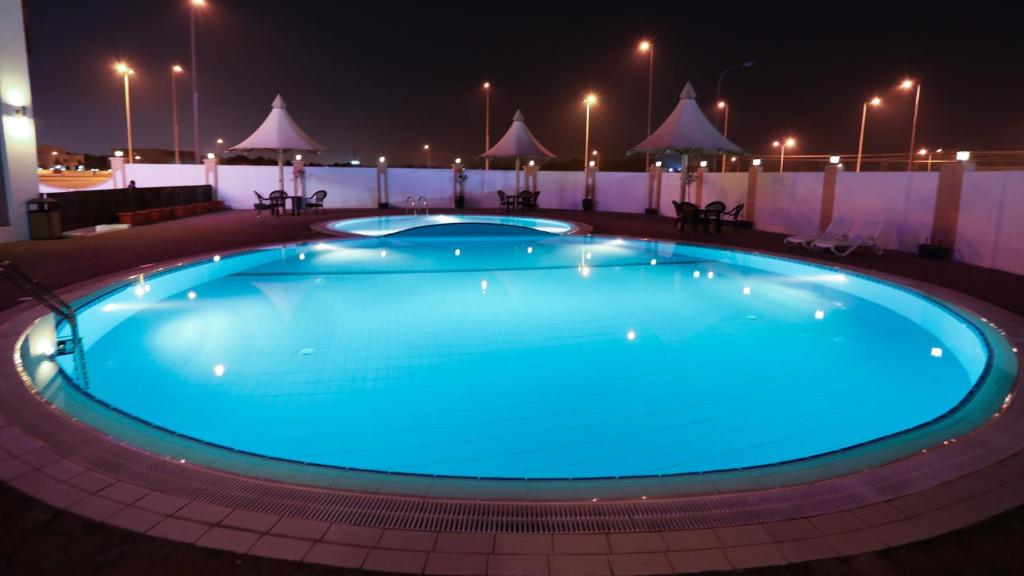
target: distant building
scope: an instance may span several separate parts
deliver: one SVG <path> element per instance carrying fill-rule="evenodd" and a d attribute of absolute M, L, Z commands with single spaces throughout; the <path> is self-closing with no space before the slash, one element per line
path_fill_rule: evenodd
<path fill-rule="evenodd" d="M 51 145 L 39 145 L 37 148 L 37 165 L 44 169 L 52 169 L 56 166 L 61 166 L 69 170 L 74 170 L 81 166 L 85 166 L 85 155 L 70 153 L 65 148 Z"/>
<path fill-rule="evenodd" d="M 135 148 L 133 152 L 136 157 L 135 162 L 151 164 L 175 164 L 175 159 L 174 150 L 165 149 L 157 149 Z M 180 150 L 179 154 L 182 164 L 189 164 L 193 163 L 193 152 L 190 150 Z M 127 148 L 116 148 L 111 150 L 110 156 L 115 156 L 114 152 L 119 151 L 127 155 Z"/>

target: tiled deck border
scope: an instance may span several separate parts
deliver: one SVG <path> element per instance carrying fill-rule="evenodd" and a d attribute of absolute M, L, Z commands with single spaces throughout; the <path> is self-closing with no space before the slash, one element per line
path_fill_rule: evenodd
<path fill-rule="evenodd" d="M 25 387 L 12 363 L 0 366 L 0 480 L 55 507 L 127 529 L 167 539 L 257 555 L 375 571 L 435 574 L 504 574 L 515 575 L 654 574 L 749 568 L 861 553 L 932 537 L 973 523 L 1024 503 L 1024 408 L 1015 401 L 993 424 L 951 445 L 858 474 L 805 485 L 750 492 L 634 501 L 514 503 L 517 507 L 557 506 L 586 517 L 628 504 L 633 515 L 644 516 L 644 507 L 675 507 L 692 529 L 639 532 L 579 533 L 517 533 L 506 530 L 467 532 L 401 530 L 329 521 L 328 509 L 308 502 L 337 502 L 365 495 L 258 480 L 177 462 L 130 447 L 78 424 L 37 400 Z M 999 325 L 1015 348 L 1024 343 L 1024 319 L 972 298 L 926 284 L 889 277 L 968 308 Z M 23 330 L 43 312 L 28 303 L 0 315 L 0 348 L 11 350 Z M 124 479 L 105 465 L 100 472 L 90 458 L 112 447 L 127 455 L 134 470 L 147 471 Z M 403 496 L 372 495 L 374 506 L 392 506 L 428 515 L 438 499 Z M 466 501 L 458 504 L 471 507 L 489 503 Z M 71 435 L 77 440 L 69 445 L 58 441 Z M 221 494 L 212 493 L 209 487 L 226 486 Z"/>

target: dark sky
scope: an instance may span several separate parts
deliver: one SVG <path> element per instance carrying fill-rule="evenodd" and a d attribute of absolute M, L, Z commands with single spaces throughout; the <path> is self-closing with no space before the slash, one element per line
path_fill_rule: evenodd
<path fill-rule="evenodd" d="M 884 107 L 869 114 L 865 152 L 902 152 L 908 145 L 913 98 L 892 89 L 907 74 L 924 82 L 918 143 L 925 146 L 982 150 L 1021 148 L 1024 143 L 1023 69 L 1024 37 L 1005 7 L 977 4 L 904 10 L 881 4 L 800 7 L 778 2 L 743 8 L 720 3 L 614 3 L 551 5 L 540 3 L 353 3 L 337 1 L 209 0 L 199 19 L 199 69 L 202 152 L 212 151 L 217 136 L 236 144 L 259 125 L 279 91 L 299 125 L 333 151 L 322 160 L 372 159 L 383 152 L 396 162 L 419 161 L 423 143 L 431 143 L 436 164 L 483 151 L 483 80 L 492 81 L 492 142 L 503 134 L 516 108 L 522 108 L 535 135 L 561 157 L 579 156 L 583 147 L 583 95 L 593 88 L 601 99 L 592 116 L 592 145 L 608 157 L 620 156 L 645 135 L 647 60 L 635 50 L 638 40 L 647 36 L 655 42 L 654 126 L 672 109 L 686 80 L 693 81 L 701 104 L 711 111 L 718 74 L 727 66 L 753 59 L 757 66 L 728 75 L 722 93 L 731 103 L 730 138 L 752 153 L 766 153 L 772 139 L 792 133 L 799 141 L 799 153 L 855 153 L 862 101 L 876 92 L 885 99 Z M 122 83 L 111 65 L 121 57 L 136 70 L 132 85 L 135 147 L 172 147 L 169 65 L 188 65 L 188 0 L 32 0 L 29 4 L 32 78 L 39 142 L 61 145 L 78 152 L 104 153 L 125 143 Z M 192 148 L 190 86 L 187 79 L 178 83 L 183 147 Z"/>

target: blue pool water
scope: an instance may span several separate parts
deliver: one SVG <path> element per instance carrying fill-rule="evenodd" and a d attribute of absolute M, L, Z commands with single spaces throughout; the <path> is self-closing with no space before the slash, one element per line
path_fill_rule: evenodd
<path fill-rule="evenodd" d="M 367 236 L 384 236 L 416 228 L 453 224 L 477 224 L 521 227 L 553 234 L 570 234 L 578 228 L 572 223 L 551 219 L 516 216 L 501 216 L 466 214 L 438 214 L 436 215 L 401 215 L 355 218 L 333 221 L 326 224 L 330 230 Z"/>
<path fill-rule="evenodd" d="M 763 465 L 824 454 L 912 428 L 947 413 L 962 400 L 985 370 L 988 348 L 975 329 L 934 301 L 879 281 L 779 259 L 671 243 L 540 235 L 533 237 L 366 238 L 273 248 L 209 259 L 119 287 L 93 300 L 81 317 L 92 396 L 142 420 L 203 441 L 278 458 L 378 471 L 480 477 L 574 478 L 684 473 Z M 60 358 L 71 374 L 70 357 Z"/>

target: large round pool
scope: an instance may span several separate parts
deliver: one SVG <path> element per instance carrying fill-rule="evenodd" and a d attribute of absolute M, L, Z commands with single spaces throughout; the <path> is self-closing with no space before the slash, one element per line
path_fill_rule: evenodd
<path fill-rule="evenodd" d="M 99 291 L 78 303 L 87 379 L 72 355 L 56 356 L 66 383 L 136 423 L 235 451 L 324 466 L 398 473 L 483 478 L 573 479 L 706 473 L 797 461 L 883 441 L 898 446 L 902 434 L 924 430 L 963 409 L 992 375 L 993 340 L 966 314 L 916 292 L 861 275 L 775 257 L 672 243 L 596 237 L 538 235 L 529 237 L 393 237 L 338 240 L 253 250 L 185 263 Z M 61 402 L 52 372 L 35 381 L 58 406 L 97 425 L 88 404 Z M 32 345 L 53 354 L 56 342 Z M 59 324 L 56 336 L 66 338 L 70 327 Z M 979 411 L 974 426 L 992 416 Z"/>
<path fill-rule="evenodd" d="M 430 228 L 443 236 L 448 225 L 457 224 L 475 226 L 477 230 L 488 234 L 520 235 L 526 232 L 539 231 L 558 235 L 571 234 L 579 229 L 578 225 L 570 222 L 552 219 L 517 216 L 466 214 L 437 214 L 433 215 L 392 215 L 344 219 L 326 222 L 325 231 L 370 236 L 383 236 L 415 229 Z"/>

